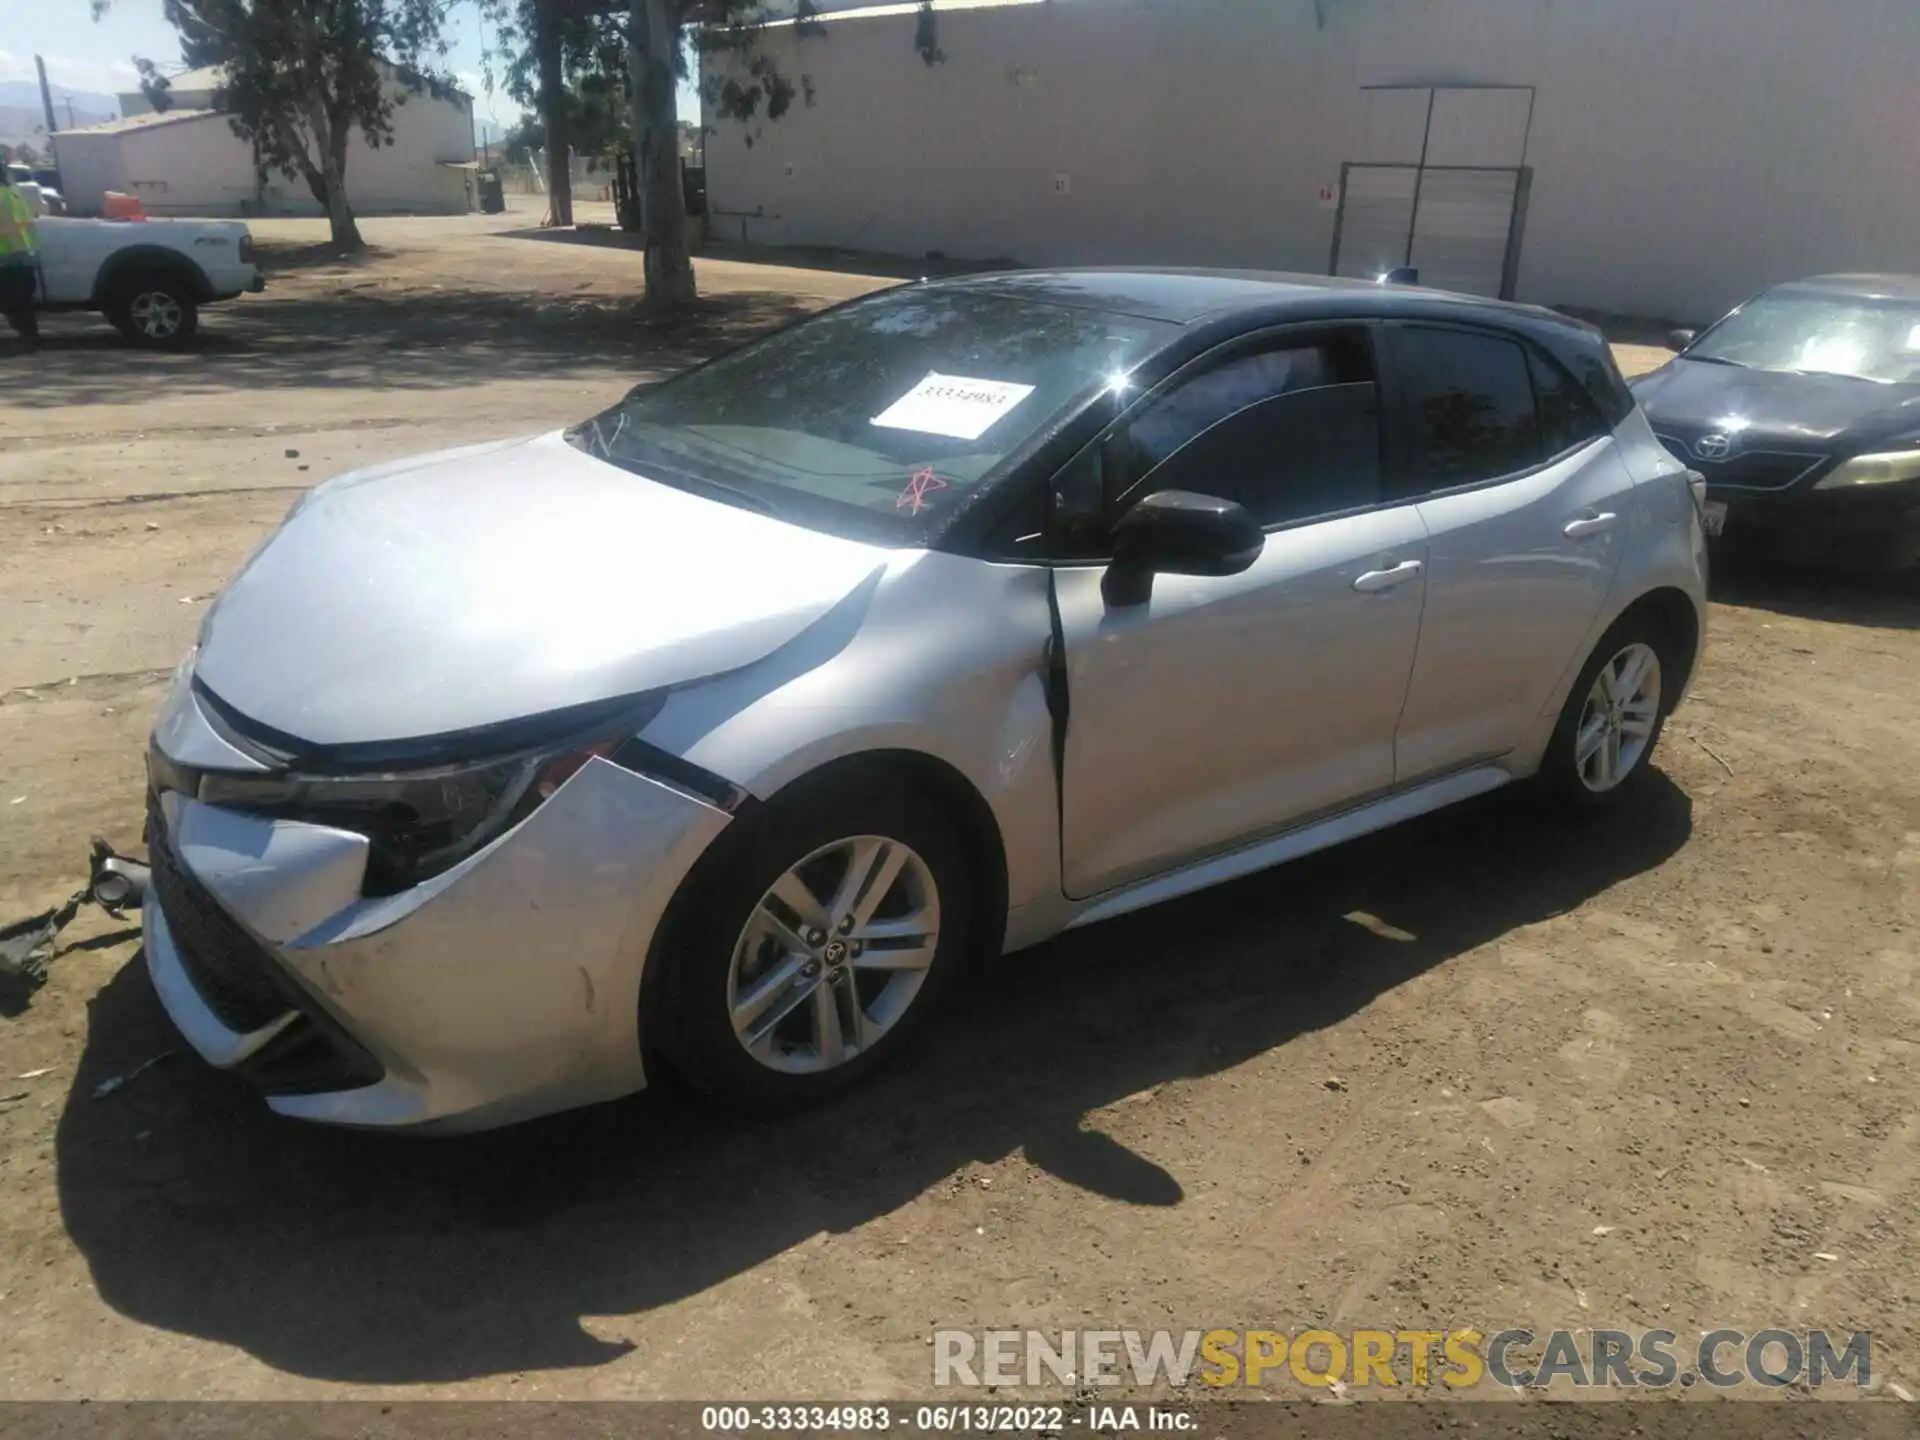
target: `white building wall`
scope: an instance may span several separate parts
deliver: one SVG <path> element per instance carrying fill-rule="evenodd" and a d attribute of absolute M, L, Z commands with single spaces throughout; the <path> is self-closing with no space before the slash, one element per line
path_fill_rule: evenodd
<path fill-rule="evenodd" d="M 55 160 L 60 173 L 63 196 L 75 214 L 99 214 L 104 194 L 110 190 L 123 192 L 127 190 L 122 163 L 121 135 L 85 130 L 58 132 L 53 139 Z"/>
<path fill-rule="evenodd" d="M 234 134 L 225 116 L 211 115 L 196 120 L 156 124 L 119 133 L 122 184 L 114 187 L 135 195 L 149 215 L 221 216 L 245 214 L 255 199 L 256 188 L 252 147 Z M 76 209 L 98 211 L 99 198 L 76 200 Z"/>
<path fill-rule="evenodd" d="M 946 63 L 927 68 L 912 48 L 913 15 L 831 21 L 819 40 L 770 30 L 766 45 L 790 75 L 809 74 L 817 97 L 777 122 L 720 123 L 705 147 L 713 233 L 724 239 L 1055 263 L 1190 263 L 1326 271 L 1336 212 L 1320 193 L 1338 185 L 1342 161 L 1417 158 L 1379 152 L 1396 102 L 1365 87 L 1404 85 L 1534 86 L 1524 160 L 1534 171 L 1519 272 L 1519 298 L 1698 322 L 1777 280 L 1827 269 L 1920 270 L 1920 90 L 1920 10 L 1908 0 L 1686 0 L 1322 0 L 1324 27 L 1311 0 L 1048 0 L 1044 3 L 941 12 L 938 25 Z"/>
<path fill-rule="evenodd" d="M 392 144 L 369 148 L 357 133 L 347 153 L 346 189 L 357 214 L 404 213 L 460 213 L 472 208 L 467 192 L 468 172 L 446 168 L 450 164 L 470 162 L 474 157 L 471 103 L 463 95 L 447 102 L 423 92 L 409 94 L 395 90 L 398 101 L 392 117 Z M 303 182 L 285 186 L 291 214 L 319 211 Z M 290 208 L 295 200 L 306 202 L 299 211 Z"/>
<path fill-rule="evenodd" d="M 323 213 L 304 180 L 270 171 L 263 189 L 257 180 L 251 144 L 235 135 L 224 115 L 117 130 L 63 132 L 55 141 L 70 199 L 77 213 L 98 213 L 105 189 L 135 193 L 153 215 L 318 215 Z M 462 95 L 446 100 L 395 90 L 402 99 L 393 113 L 393 143 L 370 148 L 357 132 L 347 152 L 346 181 L 348 196 L 357 215 L 463 213 L 473 208 L 466 171 L 447 167 L 473 160 L 471 101 Z M 69 154 L 82 157 L 74 175 L 67 170 Z"/>
<path fill-rule="evenodd" d="M 215 91 L 211 89 L 170 87 L 167 96 L 169 110 L 200 109 L 212 109 Z M 121 116 L 128 117 L 150 113 L 154 108 L 143 90 L 130 91 L 117 94 Z"/>

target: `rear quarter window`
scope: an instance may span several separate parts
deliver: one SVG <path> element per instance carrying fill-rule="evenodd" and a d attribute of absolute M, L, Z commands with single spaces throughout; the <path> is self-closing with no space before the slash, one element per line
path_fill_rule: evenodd
<path fill-rule="evenodd" d="M 1528 357 L 1541 429 L 1543 455 L 1550 460 L 1608 434 L 1611 427 L 1603 417 L 1587 388 L 1578 383 L 1558 362 L 1531 350 Z"/>
<path fill-rule="evenodd" d="M 1609 430 L 1616 427 L 1633 412 L 1636 402 L 1626 380 L 1619 370 L 1610 347 L 1603 337 L 1580 332 L 1570 337 L 1568 343 L 1555 346 L 1555 358 L 1565 365 L 1581 386 Z"/>

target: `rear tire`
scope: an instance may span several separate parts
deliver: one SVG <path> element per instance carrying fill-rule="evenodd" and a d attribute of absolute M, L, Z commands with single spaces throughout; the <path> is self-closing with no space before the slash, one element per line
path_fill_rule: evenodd
<path fill-rule="evenodd" d="M 1544 788 L 1561 800 L 1581 808 L 1594 809 L 1615 804 L 1645 783 L 1679 679 L 1676 647 L 1662 624 L 1652 614 L 1630 613 L 1616 622 L 1600 640 L 1573 685 L 1543 759 L 1540 776 Z"/>
<path fill-rule="evenodd" d="M 972 904 L 972 882 L 961 837 L 940 807 L 916 791 L 873 771 L 842 771 L 778 797 L 721 841 L 725 848 L 691 879 L 654 954 L 669 969 L 641 1021 L 645 1037 L 695 1089 L 762 1114 L 811 1103 L 855 1084 L 897 1054 L 934 1008 L 964 962 Z M 865 890 L 850 880 L 857 872 L 869 878 Z"/>
<path fill-rule="evenodd" d="M 190 285 L 180 276 L 164 273 L 145 273 L 117 282 L 114 295 L 105 307 L 106 317 L 121 334 L 137 345 L 161 348 L 183 344 L 197 332 L 198 304 Z"/>

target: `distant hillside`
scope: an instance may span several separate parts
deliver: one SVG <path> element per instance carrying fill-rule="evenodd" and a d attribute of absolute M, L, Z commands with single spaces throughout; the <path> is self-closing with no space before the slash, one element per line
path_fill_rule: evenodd
<path fill-rule="evenodd" d="M 40 108 L 0 104 L 0 142 L 10 146 L 27 145 L 44 159 L 50 148 L 44 130 L 44 120 Z M 100 123 L 114 116 L 82 112 L 75 108 L 73 128 Z M 64 108 L 59 117 L 63 128 L 67 128 Z"/>
<path fill-rule="evenodd" d="M 33 80 L 0 80 L 0 143 L 11 145 L 27 144 L 44 156 L 49 148 L 44 134 L 45 122 L 38 83 Z M 52 85 L 56 122 L 61 129 L 82 127 L 101 123 L 119 117 L 119 103 L 114 95 Z"/>
<path fill-rule="evenodd" d="M 82 110 L 99 115 L 118 116 L 118 100 L 114 94 L 73 89 L 55 83 L 50 86 L 59 119 L 64 123 L 65 104 L 70 101 L 78 112 Z M 37 81 L 30 79 L 0 80 L 0 105 L 24 105 L 39 108 L 41 97 Z"/>
<path fill-rule="evenodd" d="M 0 140 L 10 144 L 27 143 L 42 149 L 45 123 L 38 83 L 32 80 L 0 80 Z M 52 85 L 56 124 L 62 129 L 83 127 L 119 117 L 119 103 L 114 95 Z"/>

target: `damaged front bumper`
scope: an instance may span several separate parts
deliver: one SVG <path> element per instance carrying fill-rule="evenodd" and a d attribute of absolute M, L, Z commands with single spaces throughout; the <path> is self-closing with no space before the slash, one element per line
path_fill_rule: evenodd
<path fill-rule="evenodd" d="M 244 813 L 164 790 L 152 796 L 149 825 L 155 882 L 142 916 L 148 964 L 158 996 L 186 1040 L 208 1063 L 243 1075 L 284 1115 L 347 1126 L 479 1129 L 631 1093 L 645 1085 L 639 1041 L 639 983 L 653 935 L 680 881 L 729 820 L 726 813 L 670 785 L 594 758 L 516 828 L 445 873 L 396 895 L 361 897 L 368 841 L 350 831 Z"/>

